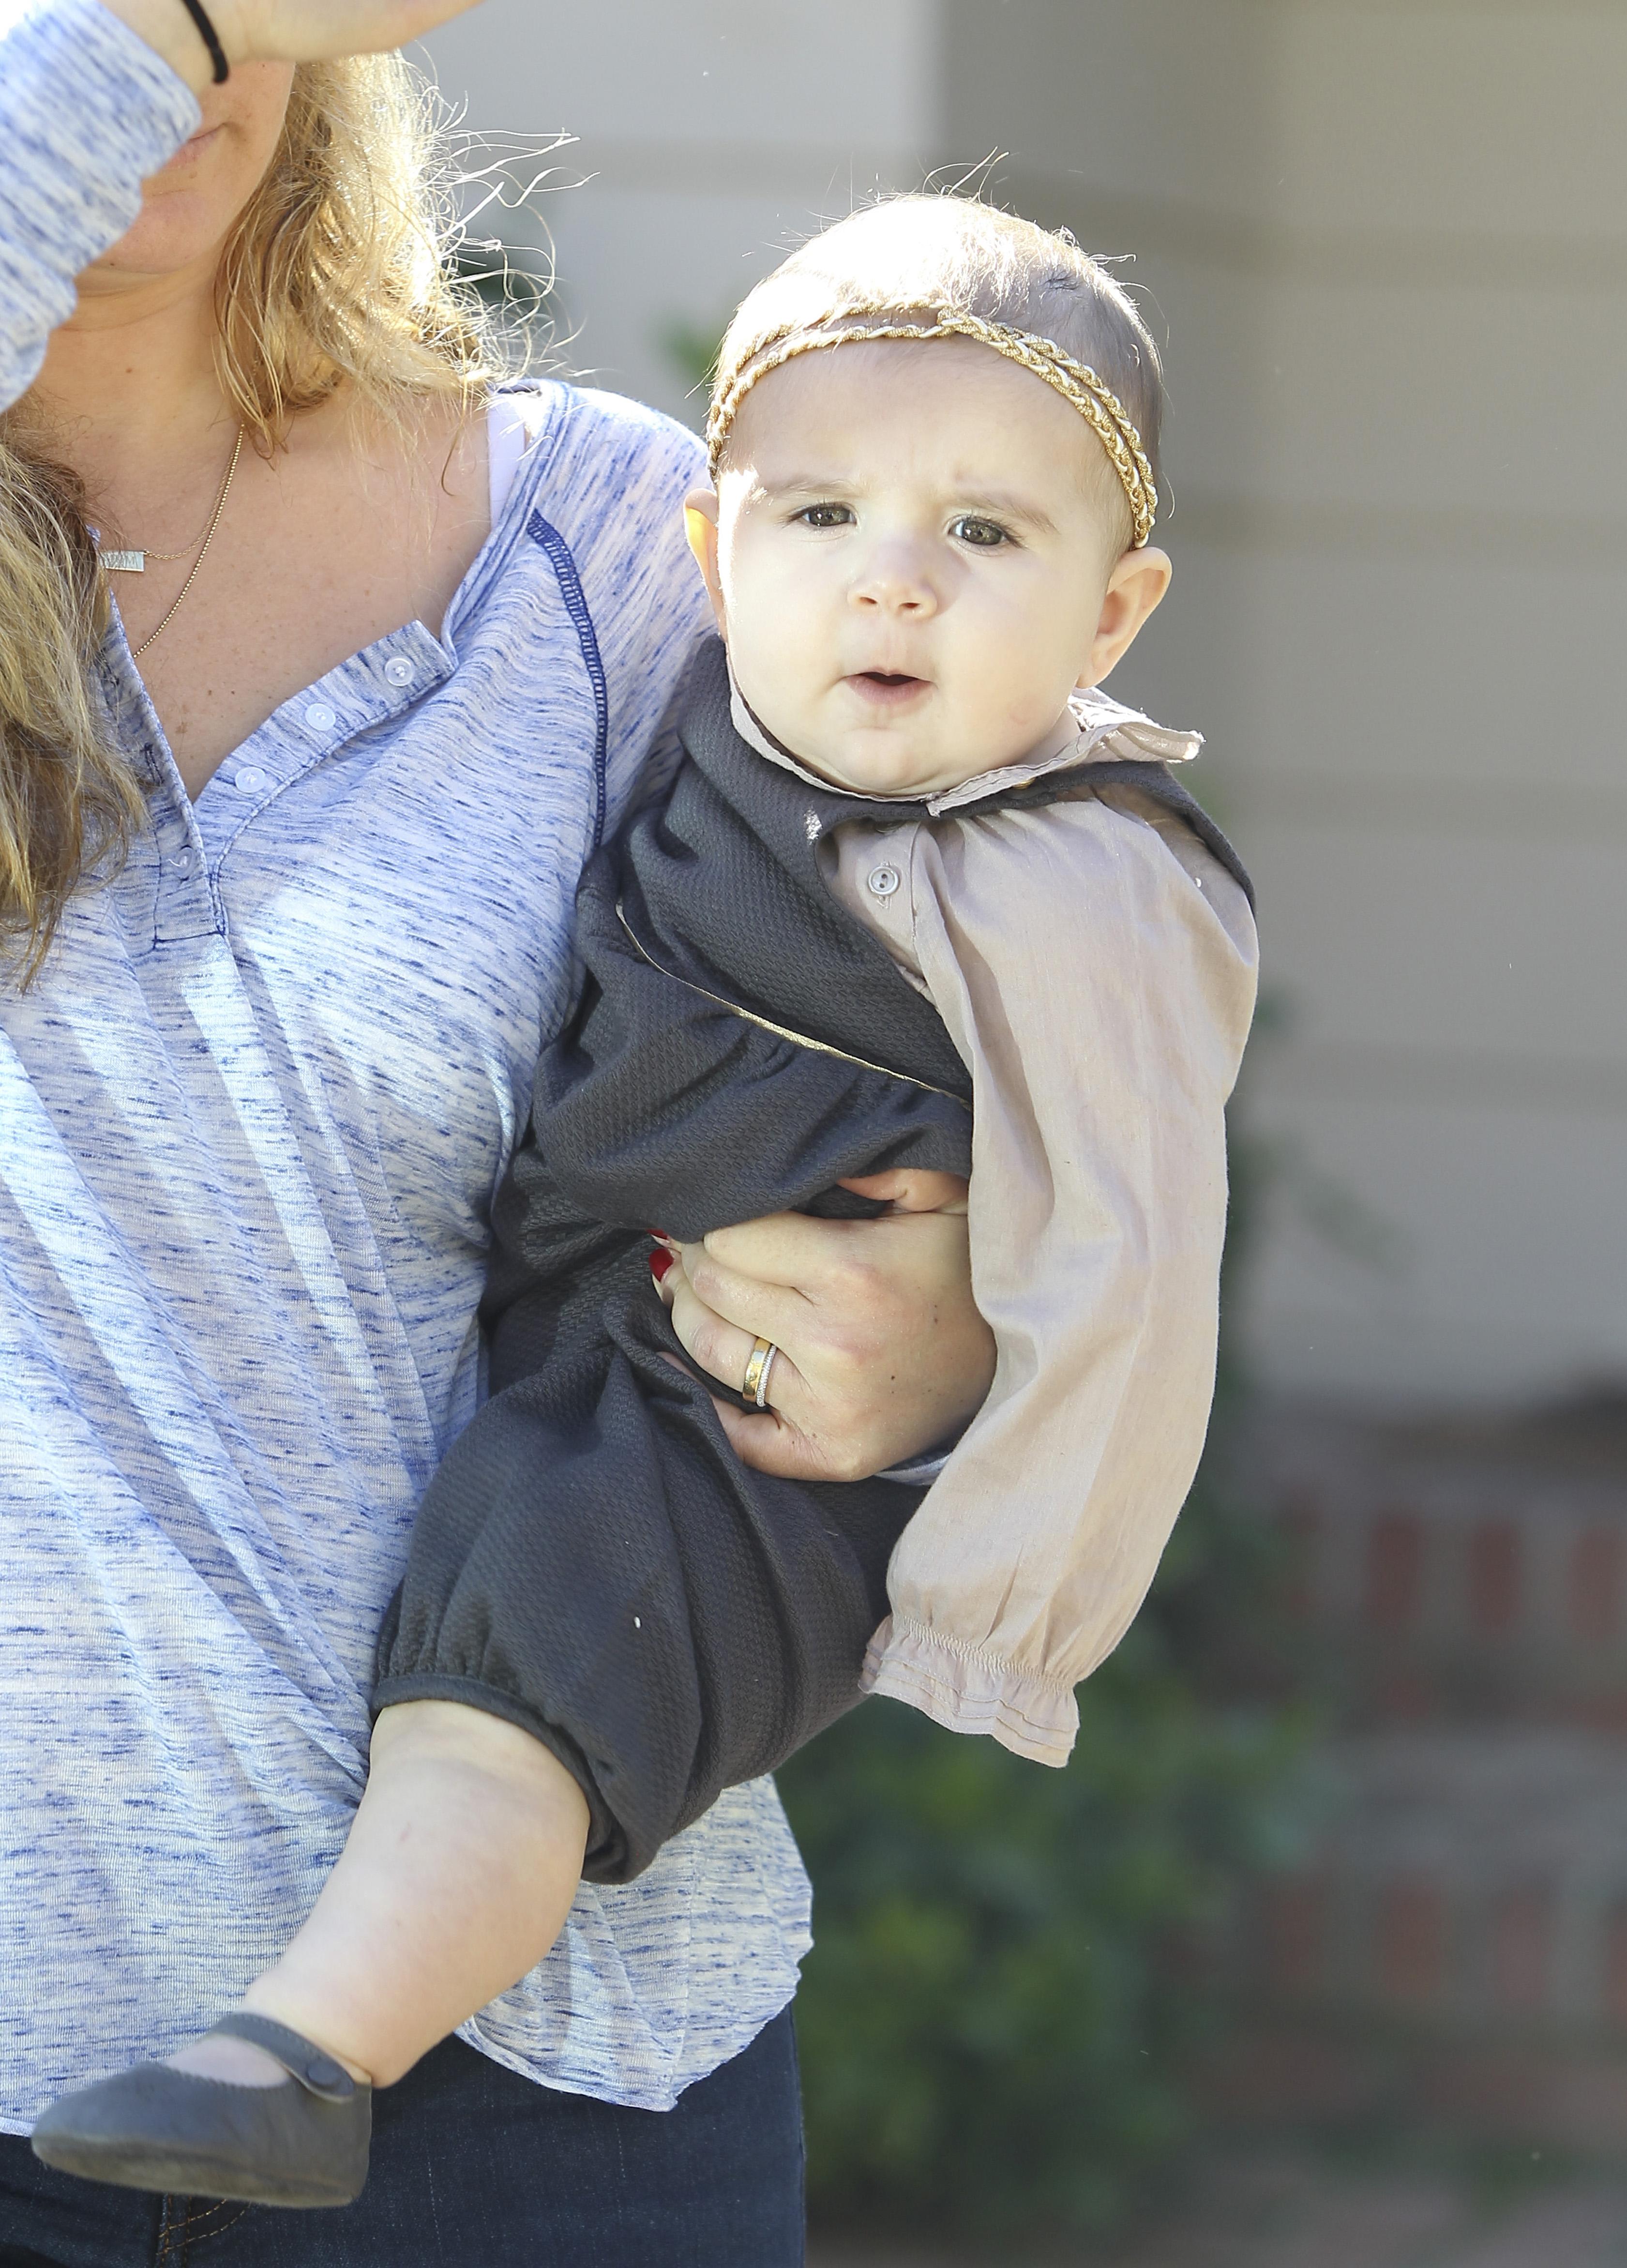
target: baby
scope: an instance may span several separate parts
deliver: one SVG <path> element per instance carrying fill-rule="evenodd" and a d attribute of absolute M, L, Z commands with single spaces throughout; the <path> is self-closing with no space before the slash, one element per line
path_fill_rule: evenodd
<path fill-rule="evenodd" d="M 770 1769 L 869 1689 L 1058 1765 L 1078 1727 L 1073 1690 L 1129 1626 L 1190 1483 L 1208 1422 L 1226 1194 L 1223 1115 L 1252 1014 L 1256 954 L 1247 882 L 1231 850 L 1169 771 L 1198 748 L 1098 691 L 1167 589 L 1170 562 L 1152 547 L 1161 379 L 1154 346 L 1128 298 L 1071 241 L 962 200 L 915 197 L 860 213 L 806 246 L 747 298 L 725 340 L 708 435 L 715 489 L 690 498 L 688 526 L 720 633 L 696 661 L 673 782 L 586 870 L 578 905 L 585 989 L 573 1028 L 540 1067 L 532 1129 L 497 1204 L 487 1324 L 493 1393 L 432 1484 L 380 1642 L 371 1778 L 343 1856 L 287 1955 L 202 2041 L 55 2103 L 33 2138 L 48 2164 L 136 2186 L 294 2205 L 343 2204 L 365 2179 L 372 2084 L 386 2084 L 544 1957 L 581 1879 L 627 1881 L 727 1787 Z M 656 1269 L 731 1223 L 800 1211 L 852 1215 L 943 1203 L 944 1175 L 966 1176 L 974 1291 L 998 1351 L 988 1401 L 946 1458 L 909 1473 L 807 1486 L 746 1469 L 649 1292 L 647 1223 L 664 1232 Z M 740 1350 L 744 1403 L 794 1409 L 799 1381 L 769 1340 Z"/>

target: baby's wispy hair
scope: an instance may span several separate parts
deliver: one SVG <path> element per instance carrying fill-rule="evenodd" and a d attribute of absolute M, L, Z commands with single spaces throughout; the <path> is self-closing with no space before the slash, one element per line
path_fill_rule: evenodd
<path fill-rule="evenodd" d="M 963 196 L 918 195 L 888 198 L 857 212 L 803 245 L 747 296 L 725 335 L 713 392 L 709 431 L 714 473 L 725 460 L 735 413 L 757 379 L 797 355 L 869 338 L 970 337 L 1034 372 L 1079 409 L 1101 442 L 1102 495 L 1126 545 L 1146 541 L 1155 513 L 1164 384 L 1158 349 L 1133 300 L 1103 264 L 1083 251 L 1069 232 L 1050 232 L 1025 219 Z"/>

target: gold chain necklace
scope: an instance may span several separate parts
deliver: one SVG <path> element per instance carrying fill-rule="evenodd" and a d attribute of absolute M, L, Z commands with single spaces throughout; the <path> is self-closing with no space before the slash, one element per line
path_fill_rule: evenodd
<path fill-rule="evenodd" d="M 216 498 L 214 508 L 196 557 L 179 595 L 148 637 L 132 651 L 132 659 L 139 659 L 169 625 L 189 594 L 206 556 L 223 515 L 241 453 L 245 429 L 239 424 L 231 459 Z M 99 553 L 100 563 L 110 572 L 144 573 L 148 557 L 157 560 L 173 560 L 186 556 L 186 549 L 171 555 L 135 549 L 108 549 Z"/>

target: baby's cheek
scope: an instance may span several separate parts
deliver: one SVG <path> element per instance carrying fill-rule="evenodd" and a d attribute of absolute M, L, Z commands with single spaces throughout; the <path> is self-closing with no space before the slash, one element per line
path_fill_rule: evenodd
<path fill-rule="evenodd" d="M 1034 657 L 1020 625 L 1004 635 L 980 641 L 975 650 L 961 654 L 953 677 L 956 703 L 983 733 L 1005 738 L 1011 732 L 1022 732 L 1046 702 L 1044 681 L 1035 682 Z"/>
<path fill-rule="evenodd" d="M 990 719 L 1023 736 L 1020 751 L 1024 753 L 1057 721 L 1075 685 L 1084 657 L 1073 624 L 1058 617 L 1042 600 L 1028 608 L 1017 608 L 984 644 L 979 671 Z"/>
<path fill-rule="evenodd" d="M 791 609 L 781 614 L 754 610 L 736 629 L 732 620 L 728 650 L 736 683 L 752 711 L 774 736 L 793 747 L 800 746 L 822 677 L 829 676 L 824 642 L 811 633 L 809 624 Z"/>

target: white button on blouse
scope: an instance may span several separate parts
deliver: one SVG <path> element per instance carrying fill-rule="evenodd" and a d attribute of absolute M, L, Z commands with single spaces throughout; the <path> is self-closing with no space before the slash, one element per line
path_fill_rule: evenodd
<path fill-rule="evenodd" d="M 238 790 L 247 794 L 259 793 L 269 784 L 269 774 L 258 766 L 246 765 L 236 770 L 232 784 Z"/>
<path fill-rule="evenodd" d="M 867 878 L 867 887 L 872 895 L 880 899 L 889 898 L 899 889 L 901 878 L 897 869 L 890 864 L 883 864 L 872 870 Z"/>
<path fill-rule="evenodd" d="M 331 729 L 337 721 L 337 713 L 329 704 L 320 703 L 312 705 L 305 711 L 303 722 L 313 733 L 322 733 Z"/>
<path fill-rule="evenodd" d="M 414 663 L 405 656 L 395 656 L 387 662 L 384 674 L 387 681 L 394 686 L 404 687 L 412 682 L 416 674 Z"/>

